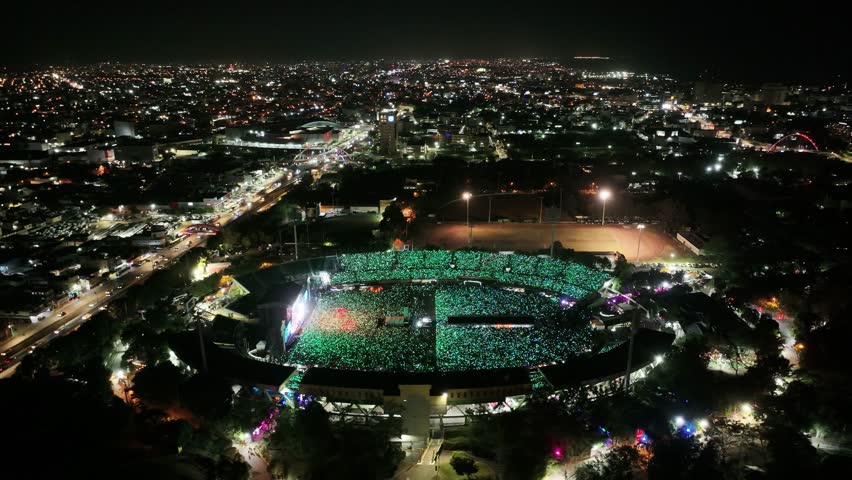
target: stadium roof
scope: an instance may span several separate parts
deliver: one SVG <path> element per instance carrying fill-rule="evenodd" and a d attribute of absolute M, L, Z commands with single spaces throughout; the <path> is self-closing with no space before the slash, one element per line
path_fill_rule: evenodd
<path fill-rule="evenodd" d="M 612 350 L 589 357 L 580 357 L 566 360 L 565 363 L 541 367 L 540 371 L 556 389 L 577 385 L 587 384 L 592 382 L 623 375 L 626 368 L 629 346 L 629 342 L 625 342 Z M 632 368 L 638 369 L 647 365 L 654 361 L 655 356 L 664 354 L 668 352 L 675 338 L 674 334 L 646 329 L 641 329 L 635 334 Z"/>
<path fill-rule="evenodd" d="M 333 122 L 325 120 L 318 120 L 316 121 L 312 121 L 304 124 L 299 127 L 301 129 L 324 129 L 328 128 L 336 130 L 340 130 L 342 128 L 340 124 Z"/>
<path fill-rule="evenodd" d="M 438 396 L 448 389 L 495 387 L 514 385 L 526 385 L 531 383 L 527 369 L 523 368 L 512 368 L 455 372 L 414 373 L 396 372 L 358 371 L 316 367 L 308 370 L 300 384 L 307 385 L 334 386 L 344 388 L 353 388 L 382 390 L 385 395 L 400 395 L 399 385 L 431 385 L 430 395 Z"/>
<path fill-rule="evenodd" d="M 267 289 L 284 281 L 288 280 L 292 277 L 304 276 L 326 270 L 334 270 L 336 262 L 335 257 L 317 257 L 308 259 L 289 262 L 258 270 L 235 277 L 234 281 L 249 292 L 262 294 Z"/>
<path fill-rule="evenodd" d="M 254 384 L 272 386 L 277 389 L 295 370 L 295 368 L 250 359 L 218 346 L 211 341 L 205 340 L 205 347 L 208 369 L 210 373 L 221 377 L 249 382 Z M 193 330 L 175 335 L 169 338 L 169 345 L 180 359 L 196 369 L 202 369 L 200 347 L 197 332 Z"/>

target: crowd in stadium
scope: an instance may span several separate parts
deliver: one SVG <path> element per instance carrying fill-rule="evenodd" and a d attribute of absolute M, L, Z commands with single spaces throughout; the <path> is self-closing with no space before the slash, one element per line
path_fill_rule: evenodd
<path fill-rule="evenodd" d="M 425 313 L 425 302 L 431 295 L 430 288 L 425 286 L 397 285 L 381 288 L 345 291 L 329 291 L 322 293 L 301 337 L 292 350 L 287 353 L 287 363 L 312 366 L 316 365 L 348 369 L 371 370 L 434 371 L 434 329 L 417 328 L 394 326 L 381 326 L 379 320 L 390 314 L 398 314 L 403 307 L 408 307 L 412 318 L 421 318 Z"/>
<path fill-rule="evenodd" d="M 537 365 L 558 361 L 590 349 L 590 331 L 586 323 L 566 323 L 557 321 L 561 308 L 557 300 L 538 294 L 517 292 L 486 286 L 456 285 L 441 285 L 435 291 L 436 333 L 436 355 L 439 369 L 447 371 Z M 536 319 L 533 327 L 520 327 L 457 325 L 449 325 L 446 317 L 454 315 L 529 315 Z"/>
<path fill-rule="evenodd" d="M 343 291 L 330 290 L 322 293 L 299 341 L 286 355 L 286 362 L 291 364 L 314 365 L 348 369 L 411 371 L 449 371 L 535 365 L 558 361 L 588 349 L 590 345 L 590 331 L 586 322 L 559 322 L 561 307 L 558 300 L 538 293 L 510 291 L 499 287 L 455 284 L 445 285 L 404 285 L 400 284 Z M 497 316 L 512 315 L 526 315 L 536 319 L 532 327 L 449 325 L 446 318 L 453 315 Z M 405 306 L 410 323 L 405 326 L 382 325 L 383 318 L 401 314 Z"/>
<path fill-rule="evenodd" d="M 333 284 L 424 279 L 449 280 L 461 277 L 470 277 L 494 280 L 506 284 L 522 286 L 560 293 L 578 299 L 598 290 L 609 278 L 607 274 L 581 265 L 559 261 L 548 257 L 469 251 L 421 250 L 421 251 L 379 252 L 356 254 L 345 254 L 340 256 L 340 271 L 331 276 Z"/>

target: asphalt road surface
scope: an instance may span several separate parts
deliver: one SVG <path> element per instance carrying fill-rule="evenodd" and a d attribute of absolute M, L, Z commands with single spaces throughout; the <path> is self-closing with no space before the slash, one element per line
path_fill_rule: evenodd
<path fill-rule="evenodd" d="M 166 269 L 189 250 L 206 243 L 206 236 L 196 234 L 185 238 L 174 244 L 166 246 L 154 252 L 150 261 L 131 269 L 120 278 L 107 280 L 74 300 L 50 312 L 50 317 L 38 323 L 36 328 L 27 334 L 13 337 L 0 344 L 0 378 L 11 376 L 21 359 L 37 348 L 60 336 L 67 334 L 106 307 L 110 302 L 123 295 L 127 289 L 137 284 L 144 283 L 155 271 L 154 260 L 159 259 Z M 232 213 L 222 214 L 218 222 L 223 226 L 241 216 L 266 209 L 275 204 L 294 182 L 285 182 L 282 177 L 271 182 L 281 181 L 282 185 L 274 190 L 261 194 L 254 197 L 250 207 L 240 207 Z"/>

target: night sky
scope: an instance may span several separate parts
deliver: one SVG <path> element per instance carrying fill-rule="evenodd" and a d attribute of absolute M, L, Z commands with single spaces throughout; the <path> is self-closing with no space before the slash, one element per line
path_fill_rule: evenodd
<path fill-rule="evenodd" d="M 612 68 L 667 72 L 694 78 L 701 74 L 732 80 L 764 80 L 823 79 L 845 75 L 850 67 L 849 34 L 840 2 L 793 3 L 740 1 L 629 2 L 625 7 L 612 2 L 464 1 L 447 2 L 379 1 L 268 1 L 116 0 L 108 2 L 19 2 L 4 7 L 2 64 L 18 67 L 36 63 L 149 62 L 284 62 L 298 60 L 327 60 L 414 59 L 537 56 L 566 60 L 576 55 L 613 56 Z"/>

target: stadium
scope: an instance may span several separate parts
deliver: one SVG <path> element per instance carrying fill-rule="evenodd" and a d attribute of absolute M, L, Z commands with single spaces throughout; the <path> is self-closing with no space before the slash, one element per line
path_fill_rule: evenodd
<path fill-rule="evenodd" d="M 411 435 L 424 437 L 430 427 L 463 422 L 470 412 L 500 412 L 515 408 L 536 392 L 550 393 L 579 385 L 591 386 L 596 394 L 605 394 L 621 387 L 625 377 L 629 345 L 625 342 L 594 351 L 588 304 L 598 299 L 611 281 L 609 274 L 577 264 L 540 256 L 472 251 L 425 250 L 359 253 L 290 262 L 235 278 L 231 289 L 238 298 L 226 307 L 238 318 L 264 326 L 278 337 L 266 336 L 268 347 L 262 356 L 247 350 L 245 356 L 275 365 L 281 382 L 278 389 L 289 402 L 321 401 L 331 413 L 363 417 L 401 413 Z M 665 355 L 674 335 L 641 328 L 634 338 L 631 378 L 639 379 Z"/>

